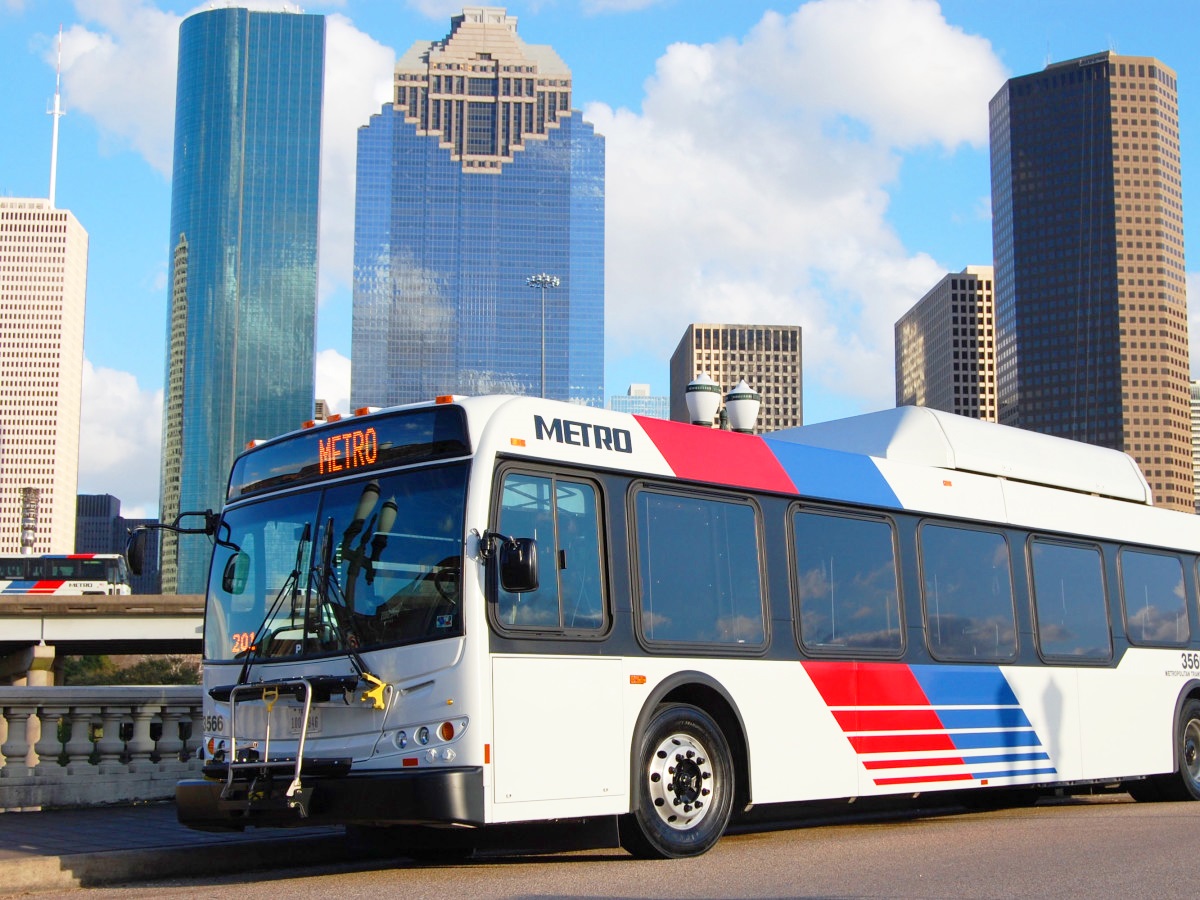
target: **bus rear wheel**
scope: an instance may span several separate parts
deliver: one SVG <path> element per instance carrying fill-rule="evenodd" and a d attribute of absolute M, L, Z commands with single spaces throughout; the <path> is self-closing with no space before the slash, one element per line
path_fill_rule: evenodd
<path fill-rule="evenodd" d="M 1176 727 L 1175 750 L 1178 761 L 1176 772 L 1167 775 L 1153 776 L 1142 781 L 1129 784 L 1126 789 L 1137 801 L 1175 801 L 1200 800 L 1200 700 L 1190 699 L 1184 704 Z"/>
<path fill-rule="evenodd" d="M 657 709 L 639 739 L 634 761 L 633 811 L 620 819 L 620 844 L 633 855 L 643 858 L 679 858 L 699 855 L 710 849 L 723 834 L 732 813 L 734 777 L 729 746 L 718 724 L 705 711 L 687 704 L 665 704 Z"/>

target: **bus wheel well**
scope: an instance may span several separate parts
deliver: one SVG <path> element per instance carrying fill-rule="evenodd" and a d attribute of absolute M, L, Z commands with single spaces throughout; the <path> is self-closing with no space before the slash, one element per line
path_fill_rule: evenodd
<path fill-rule="evenodd" d="M 751 804 L 749 759 L 746 738 L 740 717 L 730 701 L 722 692 L 711 686 L 700 682 L 688 682 L 674 687 L 660 698 L 659 703 L 686 703 L 701 709 L 713 718 L 721 728 L 732 754 L 735 774 L 734 812 L 748 810 Z"/>

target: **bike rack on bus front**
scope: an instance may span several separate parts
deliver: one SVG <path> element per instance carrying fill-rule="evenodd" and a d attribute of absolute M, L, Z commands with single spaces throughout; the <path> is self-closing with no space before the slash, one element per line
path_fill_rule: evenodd
<path fill-rule="evenodd" d="M 249 782 L 245 800 L 247 808 L 270 804 L 274 797 L 271 778 L 276 771 L 290 770 L 291 779 L 283 795 L 286 806 L 297 811 L 302 819 L 307 817 L 310 791 L 303 788 L 301 780 L 302 769 L 310 768 L 326 775 L 344 776 L 352 766 L 350 759 L 326 759 L 306 761 L 304 754 L 313 699 L 328 699 L 334 693 L 352 690 L 358 681 L 357 676 L 338 677 L 314 676 L 217 687 L 208 692 L 215 700 L 230 702 L 230 744 L 228 760 L 222 765 L 205 766 L 205 774 L 216 777 L 224 767 L 225 784 L 219 797 L 223 802 L 235 801 L 236 781 Z M 294 758 L 272 759 L 270 753 L 273 709 L 282 695 L 303 700 L 299 735 Z M 247 758 L 239 760 L 237 718 L 237 704 L 260 699 L 267 709 L 261 754 L 254 747 L 244 754 Z M 248 758 L 252 752 L 256 758 Z"/>

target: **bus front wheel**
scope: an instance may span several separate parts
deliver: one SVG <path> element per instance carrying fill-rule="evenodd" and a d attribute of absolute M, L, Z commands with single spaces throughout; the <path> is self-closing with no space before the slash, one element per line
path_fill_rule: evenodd
<path fill-rule="evenodd" d="M 704 710 L 686 704 L 665 704 L 657 708 L 638 741 L 633 782 L 633 811 L 620 819 L 620 842 L 629 853 L 642 858 L 679 858 L 703 854 L 721 837 L 731 817 L 734 779 L 730 748 L 719 726 Z"/>

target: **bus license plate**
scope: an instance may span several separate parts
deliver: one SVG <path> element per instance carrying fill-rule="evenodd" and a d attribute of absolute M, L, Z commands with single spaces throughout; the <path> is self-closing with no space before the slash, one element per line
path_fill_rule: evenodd
<path fill-rule="evenodd" d="M 289 707 L 287 710 L 289 730 L 291 734 L 298 736 L 302 730 L 303 708 Z M 314 708 L 309 711 L 307 734 L 312 735 L 321 733 L 321 709 Z"/>

